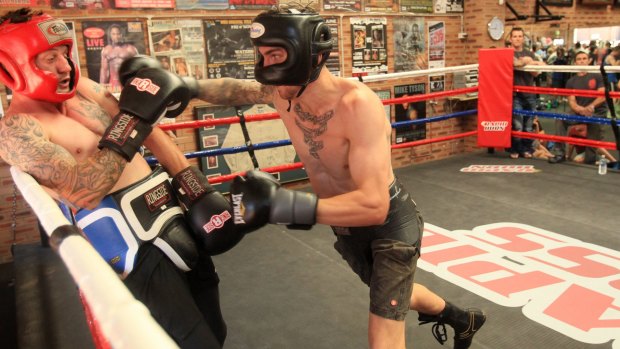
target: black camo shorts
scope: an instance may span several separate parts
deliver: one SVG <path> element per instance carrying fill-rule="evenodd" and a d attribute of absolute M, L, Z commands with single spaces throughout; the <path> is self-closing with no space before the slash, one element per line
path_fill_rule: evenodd
<path fill-rule="evenodd" d="M 390 205 L 389 212 L 383 225 L 363 227 L 331 227 L 337 237 L 334 247 L 353 270 L 370 288 L 370 312 L 384 318 L 400 321 L 404 320 L 409 308 L 416 266 L 420 253 L 420 246 L 423 228 L 423 220 L 412 198 L 396 178 L 390 187 Z"/>

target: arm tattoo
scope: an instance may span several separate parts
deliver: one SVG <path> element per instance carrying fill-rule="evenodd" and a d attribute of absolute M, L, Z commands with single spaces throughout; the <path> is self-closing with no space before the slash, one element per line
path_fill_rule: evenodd
<path fill-rule="evenodd" d="M 215 105 L 227 105 L 234 106 L 250 104 L 267 104 L 273 102 L 273 94 L 275 90 L 273 86 L 268 86 L 253 82 L 243 81 L 230 78 L 221 78 L 223 79 L 205 80 L 201 81 L 201 91 L 200 98 Z"/>
<path fill-rule="evenodd" d="M 331 110 L 319 116 L 306 112 L 302 111 L 300 105 L 296 103 L 294 110 L 296 114 L 295 123 L 301 130 L 304 136 L 304 141 L 309 148 L 309 152 L 314 158 L 319 159 L 318 151 L 323 149 L 324 141 L 316 139 L 323 134 L 327 129 L 327 123 L 334 115 L 334 111 Z M 310 126 L 305 126 L 303 122 L 313 124 Z"/>
<path fill-rule="evenodd" d="M 7 162 L 20 168 L 34 177 L 39 183 L 56 191 L 67 200 L 79 207 L 92 200 L 97 200 L 106 195 L 116 182 L 125 167 L 126 163 L 121 157 L 108 150 L 99 151 L 93 156 L 82 162 L 76 162 L 75 158 L 64 148 L 45 139 L 42 126 L 29 117 L 11 114 L 0 126 L 0 152 Z"/>

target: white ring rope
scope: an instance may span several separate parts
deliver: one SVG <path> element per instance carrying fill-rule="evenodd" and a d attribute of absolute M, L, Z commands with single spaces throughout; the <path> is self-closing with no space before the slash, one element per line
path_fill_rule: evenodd
<path fill-rule="evenodd" d="M 466 72 L 472 70 L 477 70 L 479 66 L 478 64 L 472 64 L 470 65 L 466 65 L 449 67 L 435 68 L 429 69 L 395 73 L 385 74 L 380 74 L 363 76 L 361 77 L 363 82 L 383 81 L 388 80 L 394 79 L 414 77 L 432 75 L 448 73 L 461 72 Z M 349 77 L 349 79 L 359 79 L 356 77 Z"/>
<path fill-rule="evenodd" d="M 126 348 L 131 349 L 150 349 L 179 348 L 176 344 L 151 316 L 148 309 L 140 302 L 135 299 L 116 274 L 86 239 L 79 235 L 71 235 L 63 240 L 58 247 L 58 253 L 87 301 L 106 338 L 114 349 Z M 72 225 L 65 217 L 56 203 L 30 175 L 14 167 L 10 167 L 10 171 L 14 181 L 26 201 L 34 211 L 49 236 L 58 227 Z"/>
<path fill-rule="evenodd" d="M 523 67 L 515 67 L 516 70 L 520 70 L 530 72 L 589 72 L 600 73 L 600 66 L 596 66 L 562 65 L 527 65 Z M 620 66 L 605 66 L 605 70 L 607 73 L 620 72 Z"/>

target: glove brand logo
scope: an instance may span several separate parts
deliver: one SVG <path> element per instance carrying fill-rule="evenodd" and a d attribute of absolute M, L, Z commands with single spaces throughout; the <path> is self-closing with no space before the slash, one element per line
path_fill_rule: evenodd
<path fill-rule="evenodd" d="M 495 132 L 501 132 L 505 131 L 508 125 L 508 121 L 485 121 L 481 122 L 481 126 L 482 126 L 484 131 Z"/>
<path fill-rule="evenodd" d="M 232 194 L 233 211 L 234 217 L 234 224 L 246 224 L 246 223 L 243 218 L 244 217 L 245 209 L 242 202 L 243 196 L 243 194 Z"/>
<path fill-rule="evenodd" d="M 131 81 L 131 83 L 130 84 L 136 87 L 137 90 L 143 92 L 145 91 L 153 95 L 156 95 L 160 88 L 159 86 L 155 84 L 149 79 L 144 79 L 136 77 Z"/>
<path fill-rule="evenodd" d="M 164 183 L 163 183 L 144 194 L 144 197 L 147 204 L 148 209 L 152 212 L 160 208 L 162 205 L 170 200 L 171 196 Z"/>
<path fill-rule="evenodd" d="M 200 184 L 196 176 L 191 169 L 189 169 L 181 173 L 181 182 L 186 193 L 190 198 L 192 200 L 194 200 L 200 196 L 205 190 Z"/>
<path fill-rule="evenodd" d="M 226 221 L 228 221 L 231 217 L 230 213 L 226 210 L 221 213 L 222 214 L 212 216 L 209 222 L 203 226 L 203 228 L 207 233 L 211 233 L 213 230 L 218 229 L 223 227 Z"/>
<path fill-rule="evenodd" d="M 123 113 L 117 118 L 113 128 L 111 129 L 106 138 L 110 141 L 114 142 L 118 144 L 124 144 L 126 140 L 130 133 L 128 131 L 134 130 L 134 126 L 138 121 L 131 116 Z"/>

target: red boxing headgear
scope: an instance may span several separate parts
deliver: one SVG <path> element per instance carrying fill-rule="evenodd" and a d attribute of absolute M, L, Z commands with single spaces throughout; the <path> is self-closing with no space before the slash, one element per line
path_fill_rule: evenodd
<path fill-rule="evenodd" d="M 20 93 L 37 100 L 42 100 L 56 103 L 64 101 L 74 96 L 76 92 L 76 88 L 79 77 L 79 70 L 74 64 L 71 56 L 72 52 L 73 42 L 70 31 L 63 21 L 47 15 L 39 15 L 26 22 L 18 23 L 13 23 L 6 21 L 0 25 L 0 81 L 14 91 Z M 70 91 L 65 93 L 57 93 L 58 81 L 56 74 L 42 70 L 36 66 L 35 59 L 38 54 L 55 47 L 64 45 L 68 46 L 68 62 L 72 67 L 70 87 Z"/>

